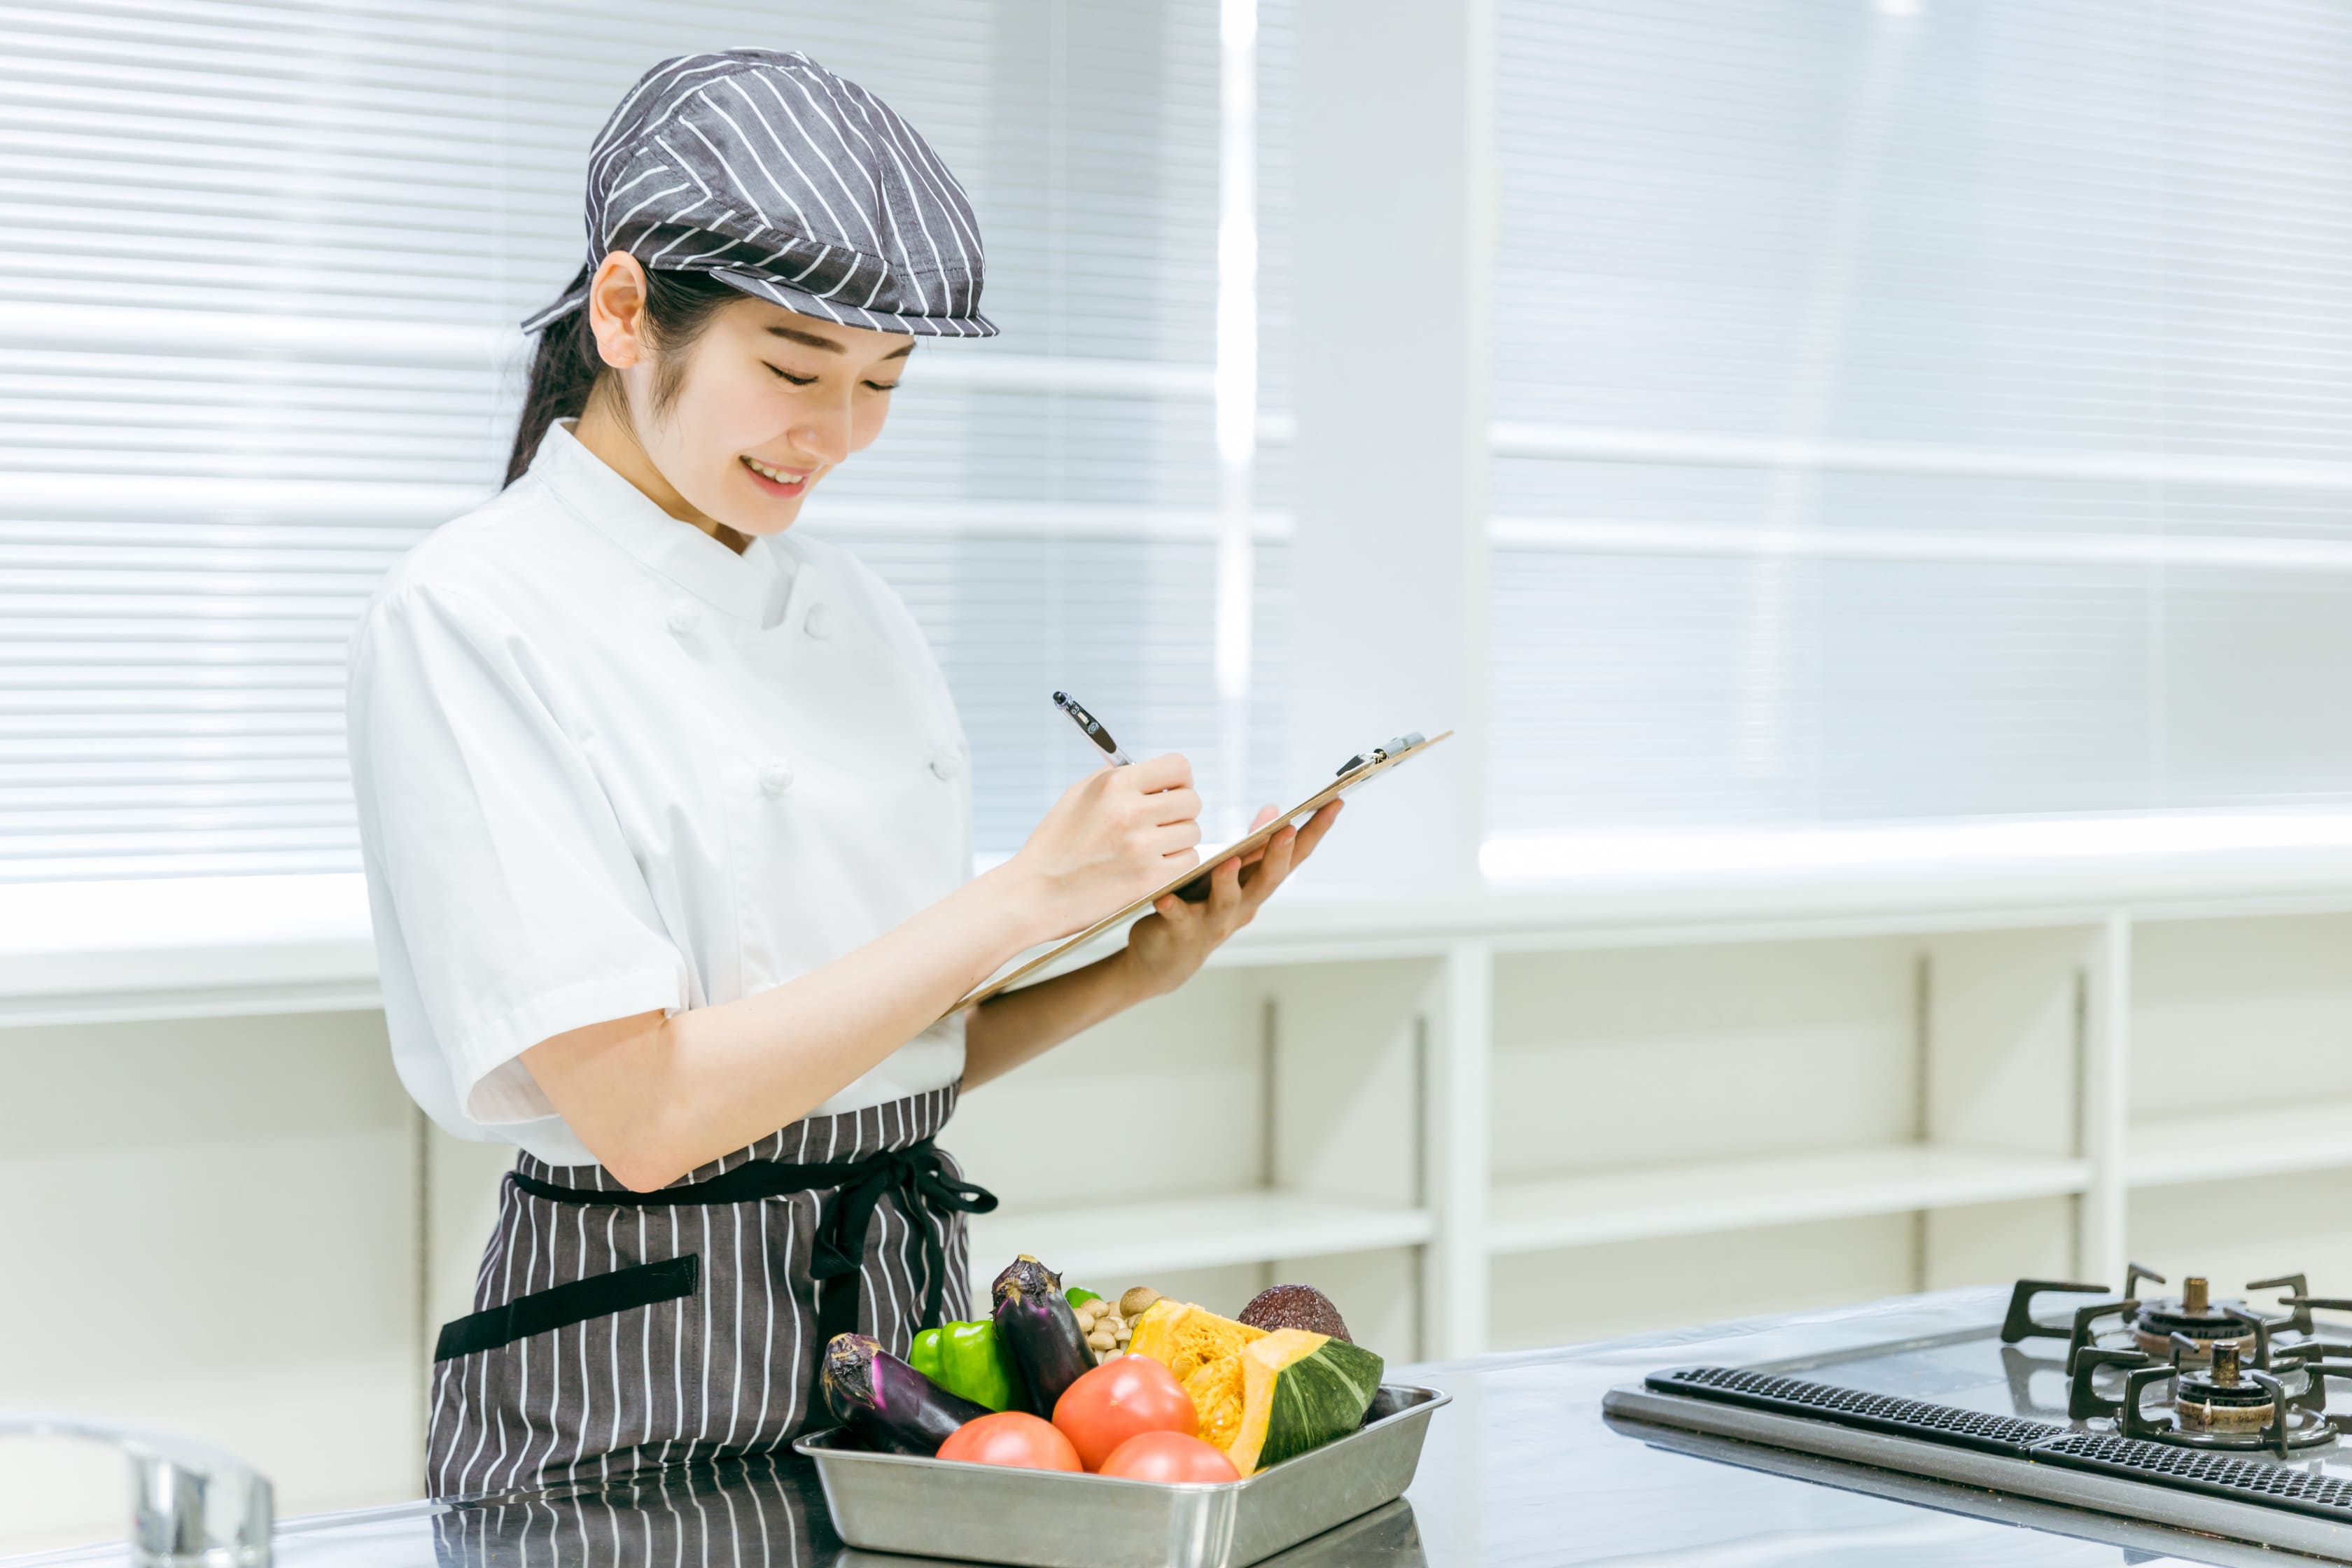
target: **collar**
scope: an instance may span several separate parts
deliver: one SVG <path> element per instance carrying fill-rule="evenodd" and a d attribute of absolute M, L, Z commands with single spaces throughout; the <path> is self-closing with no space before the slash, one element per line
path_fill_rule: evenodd
<path fill-rule="evenodd" d="M 664 579 L 717 608 L 754 626 L 769 626 L 782 619 L 790 586 L 801 563 L 792 547 L 780 537 L 756 537 L 741 555 L 695 526 L 672 517 L 577 440 L 565 419 L 550 426 L 529 468 L 572 513 Z"/>

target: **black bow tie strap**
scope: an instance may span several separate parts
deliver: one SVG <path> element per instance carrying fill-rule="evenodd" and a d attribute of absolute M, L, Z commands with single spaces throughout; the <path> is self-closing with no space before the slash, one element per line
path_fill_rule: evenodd
<path fill-rule="evenodd" d="M 950 1212 L 988 1214 L 999 1205 L 994 1194 L 948 1174 L 943 1155 L 929 1139 L 903 1150 L 885 1152 L 854 1166 L 863 1173 L 844 1185 L 824 1207 L 813 1249 L 812 1274 L 819 1284 L 819 1341 L 827 1344 L 835 1335 L 857 1330 L 861 1273 L 873 1212 L 886 1193 L 896 1192 L 908 1213 L 923 1207 L 942 1218 Z M 922 1240 L 929 1286 L 919 1328 L 942 1324 L 947 1264 L 940 1226 L 922 1225 Z"/>
<path fill-rule="evenodd" d="M 819 1164 L 794 1164 L 756 1159 L 702 1183 L 641 1193 L 561 1187 L 516 1172 L 510 1179 L 526 1194 L 551 1201 L 585 1205 L 652 1207 L 735 1204 L 805 1192 L 826 1192 L 812 1251 L 812 1274 L 817 1284 L 819 1343 L 857 1329 L 862 1269 L 867 1236 L 876 1209 L 886 1194 L 896 1193 L 909 1215 L 924 1209 L 942 1222 L 950 1213 L 986 1214 L 999 1206 L 993 1194 L 949 1174 L 945 1156 L 929 1138 L 904 1149 L 886 1151 L 860 1161 Z M 929 1286 L 919 1328 L 942 1323 L 947 1265 L 941 1224 L 920 1224 L 921 1238 Z"/>

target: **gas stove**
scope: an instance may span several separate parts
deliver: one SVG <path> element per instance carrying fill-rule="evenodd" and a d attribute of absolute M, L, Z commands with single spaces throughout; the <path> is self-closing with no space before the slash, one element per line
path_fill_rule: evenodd
<path fill-rule="evenodd" d="M 2057 1280 L 2018 1280 L 2001 1321 L 1954 1333 L 1848 1349 L 1830 1355 L 1750 1366 L 1674 1366 L 1610 1392 L 1603 1407 L 1620 1429 L 1669 1428 L 2050 1503 L 2098 1514 L 2352 1563 L 2352 1326 L 2332 1334 L 2315 1314 L 2352 1311 L 2352 1300 L 2312 1296 L 2303 1274 L 2251 1281 L 2237 1297 L 2218 1295 L 2206 1277 L 2184 1276 L 2174 1291 L 2166 1277 L 2135 1263 L 2120 1289 Z M 1852 1485 L 1873 1489 L 1860 1468 L 1845 1473 Z"/>

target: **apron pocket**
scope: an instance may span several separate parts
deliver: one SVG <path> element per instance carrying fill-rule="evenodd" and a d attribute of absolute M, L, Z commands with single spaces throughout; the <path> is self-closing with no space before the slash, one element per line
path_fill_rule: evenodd
<path fill-rule="evenodd" d="M 438 1363 L 503 1346 L 529 1337 L 630 1310 L 694 1296 L 699 1288 L 699 1254 L 688 1255 L 622 1268 L 522 1296 L 508 1303 L 448 1322 L 440 1331 L 434 1359 Z"/>

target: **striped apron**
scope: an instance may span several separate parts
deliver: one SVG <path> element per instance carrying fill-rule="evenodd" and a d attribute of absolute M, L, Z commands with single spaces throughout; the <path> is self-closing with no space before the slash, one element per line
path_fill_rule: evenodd
<path fill-rule="evenodd" d="M 812 1469 L 788 1455 L 754 1455 L 709 1466 L 641 1471 L 604 1487 L 479 1500 L 436 1512 L 432 1522 L 437 1568 L 815 1568 L 838 1563 L 842 1547 Z"/>
<path fill-rule="evenodd" d="M 436 1351 L 426 1464 L 428 1492 L 438 1499 L 478 1497 L 726 1457 L 774 1452 L 804 1429 L 831 1424 L 814 1388 L 823 1347 L 836 1331 L 864 1331 L 903 1357 L 916 1331 L 963 1310 L 968 1300 L 965 1215 L 996 1206 L 931 1141 L 955 1108 L 956 1086 L 854 1112 L 803 1120 L 653 1193 L 631 1194 L 600 1166 L 551 1166 L 524 1152 L 502 1184 L 499 1216 L 479 1268 L 473 1314 L 444 1326 Z"/>

